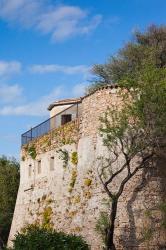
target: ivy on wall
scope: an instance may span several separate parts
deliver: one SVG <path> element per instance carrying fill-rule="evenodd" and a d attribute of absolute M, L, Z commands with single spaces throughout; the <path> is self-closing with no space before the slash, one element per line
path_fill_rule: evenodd
<path fill-rule="evenodd" d="M 66 124 L 49 132 L 49 133 L 42 136 L 38 138 L 33 140 L 33 142 L 30 142 L 22 147 L 22 156 L 24 160 L 29 156 L 33 158 L 31 159 L 35 159 L 37 155 L 38 154 L 46 152 L 52 149 L 62 147 L 63 145 L 72 144 L 77 142 L 79 138 L 79 131 L 78 124 L 74 121 L 71 122 Z"/>

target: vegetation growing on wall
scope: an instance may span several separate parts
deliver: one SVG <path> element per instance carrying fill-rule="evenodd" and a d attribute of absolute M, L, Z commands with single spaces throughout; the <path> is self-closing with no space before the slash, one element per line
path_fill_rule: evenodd
<path fill-rule="evenodd" d="M 32 146 L 28 147 L 28 155 L 34 160 L 35 160 L 37 155 L 35 146 L 34 145 L 30 145 Z"/>
<path fill-rule="evenodd" d="M 72 152 L 71 156 L 71 160 L 72 164 L 77 165 L 78 161 L 78 156 L 77 152 Z"/>
<path fill-rule="evenodd" d="M 71 172 L 71 178 L 68 191 L 71 192 L 72 192 L 73 189 L 76 181 L 77 175 L 77 169 L 75 168 L 73 168 Z"/>
<path fill-rule="evenodd" d="M 87 187 L 91 186 L 92 182 L 92 180 L 88 178 L 87 177 L 84 181 L 85 186 L 89 186 Z"/>
<path fill-rule="evenodd" d="M 109 217 L 107 212 L 100 212 L 99 218 L 98 218 L 95 229 L 96 229 L 96 230 L 101 236 L 104 244 L 106 247 L 107 242 L 106 241 L 106 233 L 107 229 L 109 226 Z"/>
<path fill-rule="evenodd" d="M 49 206 L 47 207 L 45 207 L 43 212 L 42 215 L 42 227 L 45 229 L 51 229 L 53 226 L 53 224 L 51 220 L 52 220 L 52 216 L 53 212 L 51 207 Z"/>
<path fill-rule="evenodd" d="M 156 220 L 157 219 L 158 228 L 160 228 L 166 230 L 166 202 L 163 202 L 156 206 L 155 209 L 150 210 L 146 210 L 145 213 L 145 217 L 148 219 L 149 225 L 145 226 L 147 227 L 143 229 L 145 230 L 142 230 L 142 237 L 144 241 L 150 241 L 152 239 L 155 229 L 155 224 Z M 156 218 L 156 211 L 157 210 L 158 214 L 160 211 L 161 215 L 161 216 L 157 218 Z"/>
<path fill-rule="evenodd" d="M 22 156 L 24 160 L 29 156 L 33 158 L 31 159 L 35 159 L 37 155 L 38 154 L 46 152 L 52 149 L 53 148 L 58 148 L 64 145 L 75 143 L 78 141 L 79 131 L 78 124 L 74 121 L 71 122 L 66 124 L 65 125 L 55 129 L 47 134 L 34 140 L 28 144 L 23 146 L 22 149 Z"/>
<path fill-rule="evenodd" d="M 162 202 L 159 207 L 160 210 L 162 214 L 161 226 L 166 230 L 166 201 L 164 202 Z"/>
<path fill-rule="evenodd" d="M 59 149 L 57 152 L 59 153 L 59 157 L 63 162 L 63 167 L 66 168 L 68 164 L 69 158 L 69 154 L 67 150 L 65 149 Z"/>

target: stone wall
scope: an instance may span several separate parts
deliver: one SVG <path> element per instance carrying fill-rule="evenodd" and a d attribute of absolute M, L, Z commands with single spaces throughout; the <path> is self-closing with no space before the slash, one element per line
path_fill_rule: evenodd
<path fill-rule="evenodd" d="M 23 162 L 21 164 L 22 170 L 20 171 L 24 172 L 24 182 L 21 181 L 11 230 L 10 235 L 11 240 L 14 236 L 15 232 L 30 223 L 39 222 L 41 223 L 44 212 L 46 208 L 51 207 L 52 212 L 51 221 L 56 229 L 57 230 L 61 230 L 68 233 L 82 234 L 87 240 L 90 245 L 94 245 L 92 249 L 103 249 L 100 247 L 101 241 L 100 237 L 94 229 L 99 215 L 99 211 L 98 207 L 102 207 L 102 200 L 105 195 L 104 194 L 98 179 L 93 170 L 94 162 L 94 155 L 95 153 L 93 144 L 91 138 L 84 138 L 79 140 L 79 144 L 64 145 L 61 149 L 67 151 L 69 155 L 68 163 L 64 168 L 64 163 L 60 157 L 60 152 L 54 149 L 39 155 L 39 157 L 42 163 L 42 170 L 41 174 L 37 174 L 37 160 L 34 160 L 29 157 Z M 54 156 L 55 162 L 55 170 L 50 171 L 49 163 L 51 156 Z M 28 181 L 28 167 L 30 163 L 33 167 L 33 175 Z M 77 152 L 78 156 L 78 163 L 72 163 L 72 156 L 73 152 Z"/>
<path fill-rule="evenodd" d="M 82 117 L 79 130 L 77 126 L 69 125 L 68 132 L 71 136 L 64 138 L 76 138 L 72 141 L 62 140 L 66 143 L 62 144 L 59 133 L 56 140 L 51 137 L 51 143 L 47 144 L 42 148 L 43 139 L 46 143 L 48 139 L 40 138 L 35 142 L 37 155 L 33 160 L 24 147 L 22 151 L 21 172 L 21 179 L 14 216 L 9 239 L 10 244 L 16 232 L 27 224 L 36 222 L 42 223 L 46 208 L 50 210 L 50 222 L 56 230 L 61 230 L 68 233 L 73 233 L 83 235 L 93 250 L 99 250 L 103 248 L 102 238 L 95 229 L 97 220 L 100 218 L 100 212 L 107 212 L 110 208 L 110 202 L 99 180 L 96 169 L 98 166 L 98 157 L 108 154 L 106 148 L 103 146 L 101 137 L 98 134 L 99 118 L 109 106 L 120 105 L 122 100 L 119 89 L 112 89 L 108 88 L 97 91 L 83 99 L 82 104 Z M 115 237 L 117 249 L 136 250 L 145 250 L 149 249 L 154 250 L 160 249 L 159 245 L 166 245 L 165 232 L 162 226 L 163 220 L 163 216 L 161 212 L 161 204 L 165 197 L 165 188 L 166 174 L 164 171 L 165 157 L 155 164 L 157 166 L 148 172 L 140 172 L 127 184 L 123 193 L 119 201 Z M 30 164 L 33 168 L 33 175 L 28 178 L 28 167 Z M 54 169 L 50 169 L 50 159 L 54 156 Z M 41 164 L 41 172 L 38 173 L 37 165 L 40 158 Z M 63 152 L 67 152 L 68 158 L 66 162 L 62 156 Z M 120 179 L 116 179 L 115 188 L 119 185 Z"/>
<path fill-rule="evenodd" d="M 95 92 L 95 93 L 88 96 L 83 99 L 82 104 L 82 122 L 80 128 L 81 135 L 82 137 L 87 136 L 93 136 L 95 139 L 98 133 L 98 130 L 100 126 L 100 122 L 99 118 L 102 117 L 102 116 L 107 109 L 108 108 L 116 106 L 121 106 L 122 100 L 121 89 L 119 88 L 105 88 Z"/>

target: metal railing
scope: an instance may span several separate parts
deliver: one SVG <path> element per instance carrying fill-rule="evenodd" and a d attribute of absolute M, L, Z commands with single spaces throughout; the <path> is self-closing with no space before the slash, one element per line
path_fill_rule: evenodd
<path fill-rule="evenodd" d="M 73 106 L 72 104 L 72 106 L 60 112 L 56 115 L 48 119 L 36 126 L 32 128 L 26 132 L 21 135 L 21 144 L 22 146 L 39 137 L 45 134 L 46 134 L 52 130 L 61 126 L 61 123 L 57 122 L 59 121 L 62 114 L 68 110 Z M 78 118 L 79 116 L 79 108 L 77 103 L 76 115 L 75 118 Z M 74 120 L 73 118 L 72 120 Z"/>

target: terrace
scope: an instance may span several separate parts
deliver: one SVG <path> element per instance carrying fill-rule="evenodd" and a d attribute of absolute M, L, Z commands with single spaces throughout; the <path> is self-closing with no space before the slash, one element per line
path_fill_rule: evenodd
<path fill-rule="evenodd" d="M 50 132 L 61 126 L 65 125 L 65 124 L 78 119 L 80 117 L 81 113 L 81 98 L 77 98 L 79 99 L 69 99 L 56 102 L 55 102 L 48 107 L 49 112 L 50 110 L 50 115 L 51 117 L 38 125 L 32 128 L 26 132 L 21 135 L 21 144 L 22 146 L 29 143 L 30 142 L 35 139 L 49 133 Z"/>

